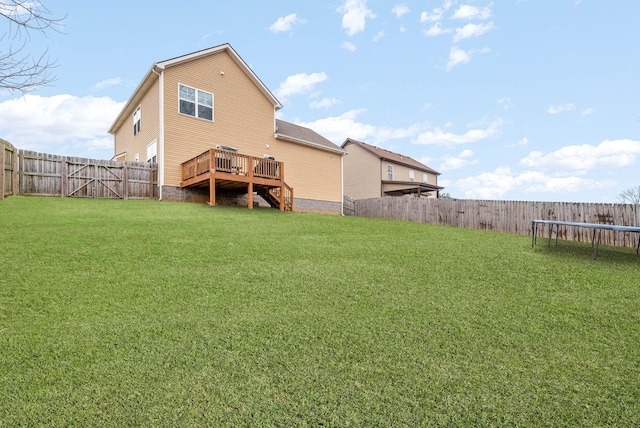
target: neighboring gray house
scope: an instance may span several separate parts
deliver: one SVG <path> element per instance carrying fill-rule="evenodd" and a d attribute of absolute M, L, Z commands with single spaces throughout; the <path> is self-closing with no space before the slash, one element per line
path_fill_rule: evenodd
<path fill-rule="evenodd" d="M 357 199 L 361 199 L 388 196 L 400 196 L 411 195 L 416 197 L 437 198 L 442 188 L 437 183 L 440 173 L 410 157 L 399 154 L 352 139 L 348 137 L 341 146 L 348 154 L 344 158 L 344 195 Z"/>

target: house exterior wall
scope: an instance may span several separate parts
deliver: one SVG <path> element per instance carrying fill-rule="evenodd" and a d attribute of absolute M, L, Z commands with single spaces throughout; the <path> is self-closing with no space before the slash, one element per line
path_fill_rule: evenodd
<path fill-rule="evenodd" d="M 236 148 L 241 153 L 251 155 L 262 156 L 266 146 L 274 142 L 274 106 L 227 53 L 223 51 L 212 55 L 167 68 L 164 72 L 164 98 L 165 102 L 164 115 L 165 136 L 164 143 L 164 185 L 179 186 L 181 181 L 182 163 L 218 145 Z M 179 113 L 179 84 L 208 92 L 213 94 L 213 122 Z"/>
<path fill-rule="evenodd" d="M 381 196 L 381 180 L 387 176 L 381 176 L 381 163 L 379 158 L 367 150 L 355 144 L 347 144 L 344 148 L 348 153 L 344 158 L 344 191 L 345 195 L 358 199 L 372 198 Z M 384 172 L 386 175 L 386 168 Z"/>
<path fill-rule="evenodd" d="M 146 161 L 146 147 L 153 142 L 159 140 L 159 86 L 157 78 L 152 85 L 143 96 L 139 105 L 135 106 L 134 111 L 140 105 L 141 111 L 141 128 L 139 133 L 134 136 L 133 127 L 133 112 L 124 120 L 122 125 L 114 135 L 115 145 L 115 154 L 126 153 L 125 159 L 119 158 L 118 161 L 135 161 L 135 156 L 139 154 L 139 161 L 143 162 Z"/>
<path fill-rule="evenodd" d="M 275 137 L 275 112 L 273 103 L 225 49 L 213 54 L 166 66 L 164 70 L 152 69 L 143 82 L 143 90 L 134 96 L 141 101 L 137 105 L 131 104 L 128 108 L 131 112 L 119 118 L 119 124 L 113 128 L 115 154 L 126 153 L 126 160 L 133 160 L 137 153 L 141 161 L 146 161 L 146 149 L 151 142 L 156 141 L 159 166 L 159 184 L 162 188 L 162 197 L 169 200 L 208 201 L 208 193 L 202 189 L 180 188 L 182 163 L 216 146 L 227 146 L 237 149 L 239 153 L 259 157 L 268 155 L 284 163 L 285 182 L 294 189 L 294 210 L 302 211 L 341 212 L 342 199 L 342 154 L 319 149 Z M 213 94 L 213 122 L 179 113 L 179 83 L 184 85 Z M 139 104 L 141 108 L 141 132 L 133 136 L 133 113 Z M 162 73 L 161 79 L 155 71 Z M 159 103 L 162 95 L 163 107 Z"/>
<path fill-rule="evenodd" d="M 164 71 L 165 125 L 164 155 L 165 169 L 165 186 L 180 186 L 182 163 L 216 146 L 226 146 L 234 148 L 240 153 L 258 157 L 269 155 L 284 163 L 285 182 L 294 189 L 295 198 L 342 202 L 341 161 L 339 154 L 274 138 L 275 117 L 274 106 L 246 74 L 226 52 L 219 52 L 213 55 L 168 68 Z M 214 94 L 214 122 L 179 114 L 178 93 L 179 83 Z"/>

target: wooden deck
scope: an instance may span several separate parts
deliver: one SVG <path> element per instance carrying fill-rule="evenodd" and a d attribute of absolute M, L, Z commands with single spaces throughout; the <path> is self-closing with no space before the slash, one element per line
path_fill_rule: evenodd
<path fill-rule="evenodd" d="M 255 191 L 273 207 L 285 211 L 293 211 L 293 189 L 284 182 L 284 164 L 278 161 L 217 149 L 211 149 L 181 164 L 182 166 L 182 176 L 181 187 L 209 187 L 210 195 L 209 205 L 215 205 L 217 190 L 232 193 L 248 195 L 248 208 L 253 208 L 253 195 Z"/>

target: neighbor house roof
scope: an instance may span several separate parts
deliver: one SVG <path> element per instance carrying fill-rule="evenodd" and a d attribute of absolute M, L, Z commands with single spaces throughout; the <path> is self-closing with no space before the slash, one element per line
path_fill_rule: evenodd
<path fill-rule="evenodd" d="M 354 144 L 370 152 L 380 159 L 386 161 L 402 165 L 422 171 L 438 175 L 440 175 L 440 173 L 408 156 L 403 155 L 381 148 L 356 140 L 349 138 L 347 138 L 341 147 L 344 149 L 349 144 Z"/>
<path fill-rule="evenodd" d="M 230 56 L 254 83 L 265 96 L 274 106 L 275 110 L 279 110 L 282 106 L 278 100 L 230 45 L 227 43 L 213 47 L 159 62 L 153 64 L 140 83 L 119 114 L 110 128 L 108 132 L 113 134 L 123 121 L 131 115 L 148 89 L 159 77 L 159 73 L 166 68 L 174 66 L 221 52 L 226 51 Z"/>
<path fill-rule="evenodd" d="M 313 146 L 321 149 L 335 152 L 341 154 L 345 154 L 345 151 L 329 140 L 312 130 L 303 126 L 297 125 L 278 119 L 276 119 L 276 138 L 278 138 L 297 143 L 309 146 Z"/>

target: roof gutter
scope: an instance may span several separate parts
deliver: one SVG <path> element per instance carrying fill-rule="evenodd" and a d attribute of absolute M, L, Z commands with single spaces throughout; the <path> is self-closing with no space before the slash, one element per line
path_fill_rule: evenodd
<path fill-rule="evenodd" d="M 124 106 L 107 132 L 113 135 L 116 127 L 120 124 L 122 118 L 128 110 L 132 108 L 131 106 L 134 104 L 134 100 L 138 101 L 137 97 L 140 92 L 145 85 L 148 79 L 154 74 L 159 75 L 158 71 L 163 69 L 154 63 L 151 67 L 147 72 L 144 77 L 136 88 L 133 93 Z"/>

